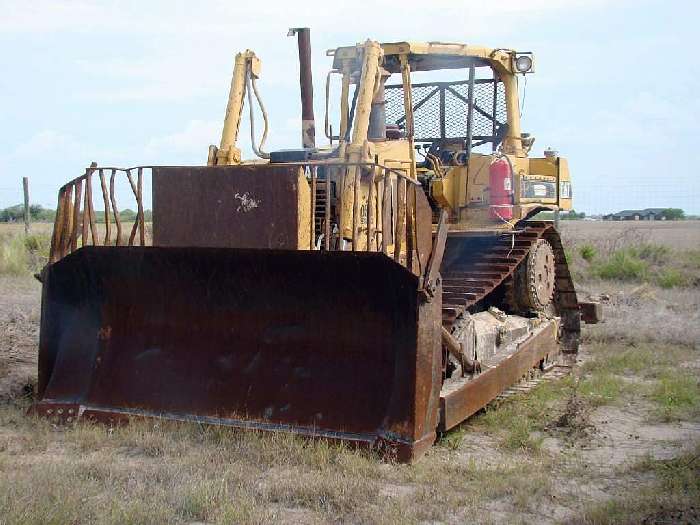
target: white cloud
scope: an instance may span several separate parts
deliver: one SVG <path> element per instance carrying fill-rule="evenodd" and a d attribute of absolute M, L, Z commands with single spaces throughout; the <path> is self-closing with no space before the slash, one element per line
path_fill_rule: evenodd
<path fill-rule="evenodd" d="M 145 154 L 147 158 L 162 157 L 167 160 L 167 155 L 189 156 L 190 155 L 200 158 L 206 158 L 208 144 L 217 144 L 221 132 L 222 122 L 214 121 L 191 120 L 183 130 L 158 137 L 154 137 L 150 139 L 145 148 Z"/>
<path fill-rule="evenodd" d="M 36 133 L 28 139 L 17 146 L 12 154 L 13 157 L 22 158 L 35 158 L 38 156 L 49 156 L 58 154 L 71 157 L 84 155 L 86 151 L 86 146 L 70 134 L 51 129 L 46 129 Z"/>
<path fill-rule="evenodd" d="M 424 25 L 426 17 L 426 3 L 422 0 L 406 0 L 399 5 L 393 0 L 377 0 L 330 6 L 326 0 L 310 0 L 294 5 L 282 0 L 261 2 L 234 2 L 219 0 L 206 2 L 124 1 L 36 0 L 25 2 L 6 0 L 0 3 L 3 16 L 0 20 L 0 31 L 16 33 L 70 31 L 79 33 L 158 34 L 170 33 L 175 35 L 224 33 L 253 34 L 263 32 L 262 27 L 291 26 L 300 23 L 329 27 L 336 33 L 351 31 L 357 34 L 358 26 L 366 31 L 380 28 L 384 31 L 391 26 L 402 28 L 403 33 Z M 530 14 L 620 3 L 609 0 L 504 0 L 488 3 L 470 3 L 451 0 L 434 0 L 430 6 L 431 10 L 451 24 L 440 26 L 439 33 L 443 34 L 451 27 L 461 35 L 468 26 L 470 34 L 478 29 L 478 23 L 485 18 L 497 17 L 501 19 L 510 14 Z M 465 26 L 458 22 L 471 22 Z"/>
<path fill-rule="evenodd" d="M 678 99 L 674 97 L 646 91 L 640 91 L 621 101 L 615 109 L 599 109 L 587 114 L 582 114 L 578 121 L 561 130 L 561 136 L 565 136 L 569 143 L 578 143 L 597 147 L 603 143 L 621 149 L 628 147 L 647 148 L 672 143 L 694 125 L 693 120 L 694 116 L 700 109 L 700 105 L 692 101 Z"/>
<path fill-rule="evenodd" d="M 394 0 L 379 0 L 336 5 L 331 9 L 326 0 L 309 0 L 294 6 L 280 0 L 261 2 L 233 2 L 226 0 L 203 2 L 136 1 L 36 0 L 29 2 L 0 1 L 0 33 L 28 38 L 35 33 L 81 36 L 89 47 L 106 50 L 125 49 L 117 59 L 101 56 L 77 59 L 76 63 L 84 81 L 80 83 L 75 96 L 80 100 L 105 102 L 158 100 L 175 101 L 217 93 L 230 77 L 234 53 L 247 47 L 254 48 L 263 61 L 262 83 L 272 88 L 295 87 L 296 60 L 293 42 L 284 37 L 287 28 L 300 23 L 312 27 L 316 78 L 330 66 L 322 57 L 323 49 L 351 44 L 369 37 L 387 41 L 403 39 L 456 41 L 492 45 L 518 45 L 512 39 L 526 21 L 544 14 L 608 4 L 612 0 L 505 0 L 495 3 L 456 2 L 452 0 L 435 0 L 428 15 L 424 0 L 407 0 L 398 6 Z"/>

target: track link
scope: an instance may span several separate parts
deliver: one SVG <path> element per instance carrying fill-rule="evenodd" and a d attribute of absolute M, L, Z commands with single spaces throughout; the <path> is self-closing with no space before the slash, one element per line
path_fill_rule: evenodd
<path fill-rule="evenodd" d="M 503 401 L 515 395 L 527 393 L 540 384 L 560 379 L 570 374 L 572 369 L 571 365 L 556 364 L 546 371 L 534 378 L 523 380 L 507 389 L 497 396 L 492 403 Z"/>
<path fill-rule="evenodd" d="M 448 236 L 448 248 L 454 251 L 454 257 L 445 257 L 441 270 L 443 285 L 443 293 L 442 322 L 444 327 L 451 332 L 455 321 L 466 312 L 474 312 L 479 310 L 479 305 L 503 283 L 509 284 L 518 266 L 525 261 L 531 247 L 540 239 L 546 239 L 554 250 L 556 271 L 554 302 L 558 314 L 562 319 L 562 347 L 565 352 L 577 352 L 580 336 L 580 321 L 579 306 L 559 235 L 551 223 L 540 221 L 529 221 L 517 224 L 514 230 L 499 235 L 468 238 L 453 241 L 452 247 Z"/>

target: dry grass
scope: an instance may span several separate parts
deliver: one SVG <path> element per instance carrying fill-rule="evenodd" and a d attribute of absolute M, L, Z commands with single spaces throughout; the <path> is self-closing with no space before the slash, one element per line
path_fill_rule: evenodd
<path fill-rule="evenodd" d="M 404 523 L 477 521 L 482 522 L 554 522 L 619 523 L 624 516 L 648 516 L 652 507 L 632 508 L 628 487 L 655 494 L 653 502 L 672 505 L 686 512 L 690 505 L 686 487 L 687 473 L 662 470 L 655 458 L 618 473 L 609 500 L 580 499 L 580 484 L 601 484 L 597 471 L 586 468 L 585 454 L 596 434 L 588 418 L 599 405 L 626 403 L 641 397 L 650 402 L 649 418 L 667 402 L 667 372 L 696 357 L 688 347 L 667 347 L 663 359 L 655 360 L 653 346 L 590 346 L 589 358 L 577 374 L 555 382 L 545 382 L 526 395 L 518 395 L 483 412 L 443 438 L 418 464 L 410 466 L 383 462 L 372 453 L 326 442 L 302 439 L 288 434 L 270 434 L 160 421 L 133 421 L 129 426 L 112 428 L 82 423 L 69 427 L 56 427 L 46 420 L 25 416 L 26 403 L 16 402 L 0 409 L 0 523 L 242 523 L 295 522 Z M 612 377 L 625 387 L 603 396 Z M 652 491 L 661 484 L 670 487 L 662 496 Z M 555 440 L 565 451 L 542 444 Z M 577 479 L 574 488 L 562 480 Z M 664 397 L 657 399 L 658 389 L 663 387 Z M 686 410 L 684 418 L 698 418 Z M 689 401 L 697 409 L 697 397 Z"/>
<path fill-rule="evenodd" d="M 610 226 L 607 235 L 601 235 L 601 228 L 601 223 L 588 223 L 591 227 L 596 226 L 592 230 L 578 225 L 565 224 L 562 231 L 562 237 L 573 276 L 579 282 L 619 281 L 635 283 L 651 283 L 662 288 L 699 287 L 700 283 L 700 251 L 690 235 L 682 242 L 668 232 L 676 232 L 671 226 L 681 230 L 688 225 L 680 223 L 666 225 L 662 228 L 655 228 L 651 225 L 640 225 L 636 223 L 616 224 L 607 222 L 603 226 Z M 700 224 L 695 227 L 700 232 Z M 689 232 L 698 233 L 690 228 Z"/>
<path fill-rule="evenodd" d="M 612 248 L 621 246 L 627 240 L 635 238 L 644 242 L 662 245 L 673 250 L 684 250 L 694 247 L 700 246 L 700 221 L 693 220 L 685 221 L 619 221 L 561 221 L 560 228 L 565 241 L 575 240 L 582 243 L 601 244 Z"/>
<path fill-rule="evenodd" d="M 466 514 L 471 507 L 493 500 L 526 513 L 548 497 L 551 482 L 546 472 L 552 464 L 544 457 L 535 462 L 527 457 L 491 465 L 480 465 L 473 460 L 455 460 L 445 448 L 435 448 L 426 459 L 414 466 L 383 463 L 369 453 L 319 441 L 304 440 L 288 434 L 272 435 L 161 422 L 133 422 L 130 426 L 119 428 L 80 424 L 65 429 L 52 427 L 48 422 L 24 416 L 21 405 L 5 406 L 0 412 L 0 515 L 9 523 L 186 523 L 193 520 L 215 523 L 266 523 L 272 521 L 307 522 L 416 523 L 428 520 L 445 520 L 453 516 Z"/>
<path fill-rule="evenodd" d="M 605 322 L 588 328 L 584 334 L 587 341 L 603 343 L 624 341 L 630 343 L 654 342 L 688 346 L 700 346 L 700 294 L 695 288 L 666 290 L 647 285 L 633 285 L 621 283 L 588 283 L 581 287 L 597 298 L 604 294 Z"/>
<path fill-rule="evenodd" d="M 33 223 L 29 236 L 25 236 L 23 225 L 12 223 L 0 223 L 0 275 L 14 275 L 18 276 L 29 275 L 40 271 L 48 261 L 51 241 L 51 236 L 53 225 L 49 223 Z M 125 222 L 122 226 L 122 243 L 127 244 L 133 223 Z M 99 245 L 105 241 L 106 228 L 105 224 L 97 224 L 96 231 Z M 152 244 L 152 228 L 150 222 L 146 226 L 146 245 Z M 114 244 L 116 240 L 116 229 L 112 223 L 109 244 Z M 82 246 L 82 241 L 78 239 L 78 246 Z"/>
<path fill-rule="evenodd" d="M 410 466 L 384 462 L 369 452 L 283 434 L 265 434 L 170 422 L 136 421 L 126 427 L 111 428 L 83 423 L 63 428 L 25 415 L 26 399 L 0 405 L 0 524 L 11 523 L 346 523 L 622 523 L 669 519 L 693 521 L 698 504 L 698 450 L 687 445 L 700 438 L 700 393 L 697 380 L 700 367 L 700 300 L 696 287 L 686 286 L 663 289 L 653 284 L 621 283 L 590 276 L 577 282 L 588 295 L 609 295 L 603 324 L 585 328 L 584 360 L 575 374 L 494 405 L 447 434 L 417 464 Z M 25 272 L 18 276 L 0 275 L 0 384 L 8 370 L 21 369 L 8 356 L 35 360 L 38 314 L 38 284 Z M 611 410 L 639 413 L 639 422 L 602 440 L 601 414 Z M 622 454 L 641 451 L 642 457 L 632 455 L 614 472 L 596 459 L 608 448 Z M 592 243 L 594 253 L 586 252 L 591 261 L 601 256 L 606 246 Z M 579 250 L 574 255 L 579 269 L 589 263 Z M 592 241 L 567 239 L 569 249 Z M 0 236 L 19 239 L 21 232 L 0 231 Z M 673 432 L 680 427 L 690 432 L 682 440 Z M 610 241 L 610 250 L 626 249 Z M 659 251 L 650 258 L 668 256 Z"/>
<path fill-rule="evenodd" d="M 700 509 L 697 505 L 700 501 L 700 444 L 693 451 L 668 460 L 659 460 L 649 455 L 629 467 L 628 473 L 634 476 L 653 476 L 653 481 L 636 489 L 634 493 L 611 499 L 587 509 L 581 517 L 570 522 L 597 525 L 643 523 L 698 523 L 700 519 Z"/>

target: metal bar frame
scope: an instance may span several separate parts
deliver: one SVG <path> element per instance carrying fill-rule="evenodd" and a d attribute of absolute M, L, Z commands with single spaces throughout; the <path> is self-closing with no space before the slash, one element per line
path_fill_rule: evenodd
<path fill-rule="evenodd" d="M 467 136 L 466 140 L 467 158 L 471 157 L 473 141 L 474 113 L 474 92 L 475 68 L 473 64 L 471 64 L 469 69 L 468 98 L 467 105 Z"/>
<path fill-rule="evenodd" d="M 138 244 L 146 246 L 143 200 L 143 169 L 155 166 L 137 166 L 128 168 L 110 167 L 98 167 L 94 165 L 86 169 L 85 173 L 63 185 L 59 190 L 57 212 L 54 222 L 49 262 L 53 263 L 82 246 L 88 245 L 91 237 L 93 245 L 134 245 L 138 234 Z M 323 160 L 287 164 L 308 168 L 307 176 L 311 187 L 311 229 L 310 249 L 316 249 L 316 191 L 318 187 L 318 167 L 325 168 L 325 208 L 322 213 L 324 221 L 324 236 L 323 249 L 332 250 L 331 214 L 332 190 L 331 170 L 335 168 L 359 167 L 354 183 L 356 198 L 353 203 L 357 219 L 353 227 L 354 250 L 361 246 L 360 235 L 367 251 L 381 251 L 389 255 L 390 245 L 399 242 L 396 251 L 399 255 L 403 244 L 415 245 L 415 208 L 415 198 L 408 206 L 406 194 L 408 186 L 414 189 L 421 184 L 409 175 L 409 168 L 394 168 L 375 162 L 348 162 Z M 122 234 L 123 228 L 115 190 L 116 178 L 119 173 L 124 173 L 137 203 L 137 217 L 128 234 L 127 242 Z M 96 171 L 99 177 L 104 207 L 105 235 L 99 241 L 92 193 L 92 175 Z M 363 231 L 360 224 L 361 190 L 363 183 L 363 176 L 369 183 L 367 218 L 367 231 Z M 392 206 L 393 195 L 391 180 L 394 176 L 397 183 L 396 206 Z M 112 240 L 112 219 L 116 228 L 116 238 Z M 385 220 L 386 213 L 390 213 L 388 226 Z"/>
<path fill-rule="evenodd" d="M 492 142 L 492 149 L 495 150 L 497 137 L 496 133 L 498 122 L 497 115 L 498 85 L 499 79 L 494 71 L 494 78 L 475 78 L 475 70 L 476 66 L 472 65 L 469 69 L 469 80 L 460 81 L 432 82 L 411 84 L 411 89 L 416 88 L 431 87 L 435 88 L 422 98 L 413 108 L 413 112 L 417 111 L 437 93 L 439 94 L 439 107 L 440 115 L 439 119 L 440 137 L 420 137 L 414 140 L 421 142 L 434 142 L 446 139 L 446 95 L 447 91 L 467 105 L 467 135 L 451 137 L 457 139 L 463 139 L 471 145 L 474 142 Z M 493 84 L 493 101 L 491 114 L 474 102 L 474 86 L 483 84 Z M 473 135 L 474 110 L 492 123 L 492 135 Z M 460 85 L 468 85 L 469 93 L 466 98 L 453 88 Z M 385 85 L 385 90 L 403 89 L 403 85 L 399 84 Z M 395 124 L 400 124 L 406 120 L 405 110 L 404 115 L 397 120 Z M 471 130 L 471 139 L 469 134 Z"/>

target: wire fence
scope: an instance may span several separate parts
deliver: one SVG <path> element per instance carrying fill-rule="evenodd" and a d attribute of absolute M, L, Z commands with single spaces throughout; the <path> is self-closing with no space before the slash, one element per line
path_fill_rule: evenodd
<path fill-rule="evenodd" d="M 681 208 L 689 215 L 700 215 L 700 183 L 669 178 L 660 178 L 656 181 L 624 182 L 611 183 L 604 181 L 594 184 L 583 183 L 574 177 L 573 186 L 574 207 L 576 211 L 583 211 L 589 215 L 610 213 L 628 209 L 661 208 Z M 34 182 L 30 176 L 30 202 L 53 210 L 56 206 L 56 195 L 61 184 L 54 184 L 42 182 Z M 22 204 L 23 200 L 22 177 L 17 177 L 15 182 L 5 178 L 0 186 L 0 209 Z M 143 204 L 147 209 L 151 209 L 150 180 L 147 180 L 144 189 Z M 117 195 L 130 205 L 129 187 L 117 187 Z M 102 209 L 98 203 L 95 209 Z"/>
<path fill-rule="evenodd" d="M 631 209 L 660 208 L 680 208 L 690 215 L 700 215 L 700 185 L 668 181 L 664 184 L 655 183 L 613 184 L 603 183 L 593 186 L 576 185 L 574 180 L 573 203 L 575 210 L 585 212 L 590 215 L 595 214 L 602 214 Z"/>

